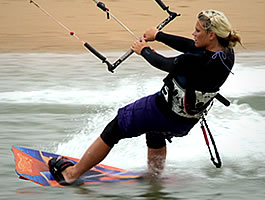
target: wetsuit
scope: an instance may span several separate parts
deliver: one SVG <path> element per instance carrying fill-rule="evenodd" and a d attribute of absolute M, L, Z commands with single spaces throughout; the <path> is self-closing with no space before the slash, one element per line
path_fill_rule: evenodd
<path fill-rule="evenodd" d="M 149 47 L 145 47 L 140 53 L 150 64 L 159 69 L 169 73 L 163 82 L 169 81 L 174 79 L 181 87 L 191 91 L 198 90 L 204 92 L 216 92 L 226 80 L 234 64 L 234 54 L 233 49 L 226 49 L 225 51 L 211 52 L 200 48 L 196 48 L 193 40 L 160 32 L 156 35 L 156 40 L 161 42 L 184 54 L 178 56 L 167 58 L 152 51 Z M 136 137 L 142 134 L 146 134 L 146 138 L 147 146 L 151 148 L 163 148 L 166 144 L 165 139 L 169 140 L 173 137 L 181 137 L 187 135 L 193 126 L 200 120 L 196 118 L 189 118 L 181 116 L 173 112 L 165 98 L 159 91 L 158 93 L 142 98 L 118 110 L 118 115 L 106 127 L 101 135 L 104 142 L 111 147 L 121 139 L 125 138 Z"/>

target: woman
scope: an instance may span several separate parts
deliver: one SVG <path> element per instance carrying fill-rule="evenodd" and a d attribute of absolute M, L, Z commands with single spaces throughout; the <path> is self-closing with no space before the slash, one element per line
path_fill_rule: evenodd
<path fill-rule="evenodd" d="M 112 148 L 120 139 L 136 137 L 142 134 L 146 134 L 146 141 L 148 148 L 148 168 L 150 173 L 154 175 L 159 175 L 163 169 L 166 157 L 166 139 L 170 142 L 172 137 L 180 137 L 185 136 L 198 121 L 205 111 L 230 73 L 234 63 L 234 52 L 232 48 L 239 42 L 240 44 L 240 38 L 232 28 L 229 22 L 222 12 L 212 10 L 208 10 L 199 13 L 195 26 L 195 31 L 191 34 L 194 36 L 194 40 L 189 39 L 160 32 L 156 29 L 152 28 L 146 31 L 143 38 L 139 41 L 134 42 L 131 49 L 138 54 L 143 56 L 150 64 L 159 69 L 168 72 L 168 76 L 164 80 L 165 83 L 160 92 L 140 99 L 133 103 L 119 109 L 118 114 L 106 127 L 102 133 L 87 150 L 79 162 L 75 165 L 64 158 L 55 159 L 51 159 L 49 163 L 50 171 L 58 182 L 63 185 L 75 183 L 81 175 L 95 165 L 102 161 Z M 153 41 L 155 40 L 159 41 L 183 53 L 175 57 L 167 58 L 154 52 L 148 46 L 146 41 Z"/>

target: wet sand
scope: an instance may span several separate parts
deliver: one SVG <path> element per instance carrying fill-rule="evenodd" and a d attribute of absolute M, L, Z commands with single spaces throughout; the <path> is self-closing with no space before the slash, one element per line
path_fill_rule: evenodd
<path fill-rule="evenodd" d="M 29 0 L 1 0 L 0 7 L 0 52 L 85 52 L 84 48 L 80 42 L 73 37 L 66 31 L 47 16 L 39 9 L 29 2 Z M 224 12 L 230 20 L 235 30 L 239 31 L 245 48 L 238 46 L 237 51 L 265 51 L 265 17 L 264 13 L 265 7 L 265 1 L 259 0 L 248 1 L 246 0 L 235 0 L 231 1 L 219 0 L 207 0 L 202 2 L 198 0 L 183 1 L 164 0 L 165 4 L 169 6 L 170 10 L 183 14 L 165 27 L 164 31 L 192 38 L 191 34 L 194 28 L 197 13 L 204 9 L 212 8 Z M 74 1 L 62 0 L 36 0 L 39 5 L 45 9 L 83 40 L 87 42 L 100 51 L 117 50 L 127 50 L 135 39 L 117 23 L 113 19 L 107 20 L 106 14 L 99 9 L 92 0 L 78 0 Z M 156 26 L 169 15 L 159 7 L 155 1 L 147 0 L 105 0 L 103 1 L 113 14 L 125 24 L 137 35 L 141 36 L 146 28 Z M 164 45 L 152 43 L 152 47 L 160 49 L 168 49 Z"/>

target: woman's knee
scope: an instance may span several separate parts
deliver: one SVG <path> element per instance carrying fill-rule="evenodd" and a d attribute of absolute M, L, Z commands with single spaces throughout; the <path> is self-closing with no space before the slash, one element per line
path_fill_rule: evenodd
<path fill-rule="evenodd" d="M 149 132 L 147 133 L 146 134 L 146 143 L 149 148 L 154 149 L 159 149 L 166 146 L 166 140 L 165 136 L 161 133 L 155 132 Z"/>
<path fill-rule="evenodd" d="M 116 144 L 118 143 L 121 138 L 120 128 L 119 130 L 117 115 L 105 128 L 103 131 L 100 136 L 103 141 L 110 147 L 112 147 Z"/>

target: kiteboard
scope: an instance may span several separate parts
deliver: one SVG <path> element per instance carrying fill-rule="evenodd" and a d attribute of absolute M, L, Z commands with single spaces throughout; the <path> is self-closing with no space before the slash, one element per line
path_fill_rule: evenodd
<path fill-rule="evenodd" d="M 57 182 L 53 177 L 49 171 L 48 162 L 51 158 L 56 158 L 63 155 L 55 154 L 38 150 L 22 147 L 16 146 L 12 146 L 12 150 L 14 155 L 16 166 L 16 172 L 20 179 L 28 180 L 43 186 L 47 186 L 64 187 Z M 133 172 L 126 170 L 102 164 L 98 164 L 86 172 L 80 177 L 83 181 L 83 185 L 94 184 L 110 183 L 117 182 L 126 182 L 135 181 L 141 179 L 144 175 L 140 172 Z M 79 159 L 66 156 L 63 156 L 70 160 L 74 163 L 78 163 Z"/>

